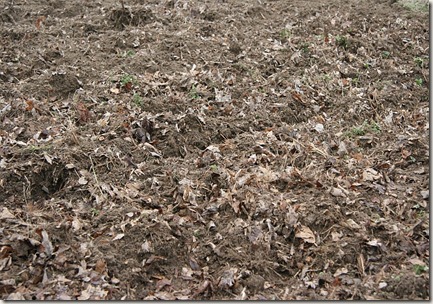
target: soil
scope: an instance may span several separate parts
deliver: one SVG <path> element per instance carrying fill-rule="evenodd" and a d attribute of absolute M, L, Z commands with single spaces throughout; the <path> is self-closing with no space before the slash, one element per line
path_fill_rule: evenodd
<path fill-rule="evenodd" d="M 299 1 L 185 0 L 63 1 L 8 0 L 1 3 L 0 120 L 0 299 L 50 300 L 144 299 L 357 300 L 429 300 L 429 50 L 428 11 L 408 8 L 395 1 L 356 0 Z"/>

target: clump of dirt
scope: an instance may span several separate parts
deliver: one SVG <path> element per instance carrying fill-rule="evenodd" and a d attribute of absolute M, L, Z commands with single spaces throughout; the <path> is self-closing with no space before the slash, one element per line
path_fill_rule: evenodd
<path fill-rule="evenodd" d="M 252 3 L 241 1 L 109 1 L 96 5 L 90 2 L 51 1 L 44 3 L 15 0 L 2 4 L 0 42 L 3 47 L 0 65 L 0 220 L 0 294 L 4 300 L 226 300 L 429 300 L 429 126 L 428 15 L 423 7 L 385 1 L 308 2 L 275 0 Z"/>

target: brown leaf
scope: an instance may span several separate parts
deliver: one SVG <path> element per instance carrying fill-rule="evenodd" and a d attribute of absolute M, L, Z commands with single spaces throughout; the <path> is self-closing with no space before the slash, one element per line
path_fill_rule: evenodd
<path fill-rule="evenodd" d="M 189 260 L 189 264 L 192 270 L 197 271 L 199 271 L 201 269 L 197 261 L 192 257 L 190 257 Z"/>
<path fill-rule="evenodd" d="M 26 102 L 27 106 L 26 106 L 25 110 L 30 112 L 34 109 L 35 105 L 34 107 L 34 102 L 31 100 L 26 100 Z"/>
<path fill-rule="evenodd" d="M 16 217 L 8 210 L 9 209 L 5 207 L 4 206 L 0 212 L 0 218 L 1 220 L 8 219 L 13 219 Z"/>
<path fill-rule="evenodd" d="M 160 280 L 156 283 L 156 290 L 157 292 L 164 288 L 166 286 L 170 286 L 171 284 L 171 280 L 169 279 L 164 278 Z"/>
<path fill-rule="evenodd" d="M 411 154 L 411 152 L 405 149 L 402 149 L 401 154 L 403 158 L 404 159 L 408 158 Z"/>
<path fill-rule="evenodd" d="M 85 123 L 89 121 L 90 119 L 90 113 L 85 104 L 81 102 L 78 102 L 76 106 L 75 106 L 79 116 L 79 120 L 81 123 Z"/>
<path fill-rule="evenodd" d="M 53 252 L 53 246 L 50 240 L 49 239 L 48 233 L 44 230 L 42 230 L 41 233 L 42 239 L 41 246 L 43 246 L 43 249 L 47 256 L 51 256 Z"/>
<path fill-rule="evenodd" d="M 95 271 L 101 274 L 104 274 L 106 270 L 106 264 L 104 260 L 100 259 L 96 262 L 95 267 Z"/>
<path fill-rule="evenodd" d="M 39 17 L 38 17 L 35 23 L 36 28 L 39 30 L 43 22 L 45 22 L 46 18 L 45 16 L 41 16 Z"/>
<path fill-rule="evenodd" d="M 314 244 L 315 242 L 315 236 L 313 232 L 309 227 L 301 225 L 297 230 L 296 234 L 295 232 L 295 237 L 303 239 L 305 243 L 310 243 Z"/>
<path fill-rule="evenodd" d="M 219 280 L 218 287 L 225 289 L 228 287 L 232 287 L 234 284 L 235 280 L 234 276 L 238 269 L 236 268 L 231 268 L 229 269 L 224 271 L 221 276 Z"/>
<path fill-rule="evenodd" d="M 301 103 L 304 103 L 300 94 L 294 91 L 292 91 L 291 94 L 292 98 Z"/>

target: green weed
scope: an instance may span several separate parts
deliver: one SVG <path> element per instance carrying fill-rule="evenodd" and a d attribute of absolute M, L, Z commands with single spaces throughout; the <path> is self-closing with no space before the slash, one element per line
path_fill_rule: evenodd
<path fill-rule="evenodd" d="M 189 90 L 189 94 L 190 98 L 194 99 L 198 99 L 200 96 L 195 85 L 193 84 L 191 87 L 190 92 Z"/>
<path fill-rule="evenodd" d="M 388 51 L 383 51 L 381 55 L 382 55 L 382 58 L 386 59 L 390 57 L 390 52 Z"/>
<path fill-rule="evenodd" d="M 422 68 L 424 65 L 424 60 L 420 57 L 416 57 L 415 56 L 414 61 L 416 64 L 417 65 Z"/>
<path fill-rule="evenodd" d="M 100 212 L 100 211 L 94 208 L 93 208 L 90 210 L 92 217 L 98 216 Z"/>
<path fill-rule="evenodd" d="M 420 275 L 425 272 L 428 272 L 429 268 L 430 267 L 426 266 L 416 264 L 416 265 L 413 266 L 413 269 L 416 275 Z"/>
<path fill-rule="evenodd" d="M 368 120 L 365 120 L 362 125 L 353 127 L 353 128 L 346 132 L 345 131 L 345 136 L 350 138 L 358 136 L 362 136 L 367 134 L 370 133 L 380 133 L 381 131 L 380 125 L 373 121 L 369 122 Z"/>
<path fill-rule="evenodd" d="M 349 44 L 347 38 L 344 36 L 337 35 L 337 37 L 335 39 L 338 46 L 342 47 L 346 50 L 347 49 Z"/>
<path fill-rule="evenodd" d="M 417 0 L 398 0 L 399 4 L 409 10 L 423 12 L 428 12 L 429 8 L 429 1 Z"/>
<path fill-rule="evenodd" d="M 141 96 L 137 93 L 135 93 L 132 98 L 133 103 L 138 106 L 141 107 L 143 106 L 143 100 Z"/>
<path fill-rule="evenodd" d="M 279 34 L 280 38 L 280 40 L 284 40 L 283 41 L 288 39 L 289 38 L 291 34 L 289 30 L 285 28 L 286 29 L 281 30 Z"/>
<path fill-rule="evenodd" d="M 310 50 L 309 51 L 310 44 L 308 43 L 303 43 L 300 48 L 304 53 L 308 53 Z"/>
<path fill-rule="evenodd" d="M 417 78 L 416 80 L 415 78 L 415 82 L 418 86 L 422 86 L 423 84 L 423 79 L 421 78 Z"/>
<path fill-rule="evenodd" d="M 135 52 L 131 50 L 127 50 L 129 51 L 125 51 L 122 55 L 122 57 L 131 57 L 135 55 Z"/>
<path fill-rule="evenodd" d="M 133 76 L 129 74 L 126 74 L 122 76 L 120 80 L 120 84 L 123 86 L 125 86 L 129 84 L 132 84 L 136 82 L 134 77 Z"/>

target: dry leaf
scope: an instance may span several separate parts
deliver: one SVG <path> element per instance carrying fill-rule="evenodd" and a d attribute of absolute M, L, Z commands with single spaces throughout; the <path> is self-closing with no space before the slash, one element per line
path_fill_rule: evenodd
<path fill-rule="evenodd" d="M 237 273 L 238 269 L 236 268 L 231 268 L 229 269 L 224 271 L 221 276 L 219 281 L 218 286 L 223 289 L 225 289 L 234 285 L 235 280 L 234 275 Z"/>
<path fill-rule="evenodd" d="M 7 209 L 9 208 L 3 207 L 0 213 L 0 218 L 1 220 L 6 219 L 13 219 L 16 217 Z"/>
<path fill-rule="evenodd" d="M 315 242 L 315 236 L 313 232 L 309 227 L 301 225 L 297 230 L 295 237 L 303 239 L 305 243 L 310 243 L 314 244 Z"/>
<path fill-rule="evenodd" d="M 333 276 L 336 277 L 337 277 L 343 274 L 347 274 L 348 273 L 348 269 L 344 267 L 337 269 Z"/>
<path fill-rule="evenodd" d="M 80 230 L 82 226 L 81 222 L 77 219 L 79 218 L 75 218 L 72 220 L 72 224 L 71 222 L 73 230 L 76 231 Z"/>
<path fill-rule="evenodd" d="M 31 112 L 34 108 L 34 102 L 31 100 L 26 100 L 26 102 L 27 106 L 26 106 L 25 110 Z"/>
<path fill-rule="evenodd" d="M 363 180 L 366 181 L 372 181 L 380 179 L 381 175 L 375 170 L 371 168 L 368 168 L 363 171 Z"/>
<path fill-rule="evenodd" d="M 341 189 L 334 187 L 331 190 L 331 195 L 337 197 L 346 197 L 346 195 Z"/>
<path fill-rule="evenodd" d="M 166 286 L 170 286 L 171 284 L 171 280 L 169 279 L 164 278 L 160 280 L 156 283 L 156 291 L 160 291 L 162 289 Z"/>
<path fill-rule="evenodd" d="M 117 234 L 113 239 L 113 241 L 122 239 L 124 236 L 124 234 Z"/>
<path fill-rule="evenodd" d="M 76 109 L 79 115 L 79 121 L 82 123 L 88 122 L 90 119 L 90 113 L 85 104 L 81 102 L 78 102 L 76 105 Z"/>
<path fill-rule="evenodd" d="M 359 229 L 362 227 L 356 223 L 353 219 L 348 219 L 346 222 L 346 223 L 349 228 L 355 229 Z"/>
<path fill-rule="evenodd" d="M 43 22 L 45 22 L 46 18 L 45 16 L 41 16 L 39 17 L 38 17 L 35 23 L 36 28 L 39 30 Z"/>
<path fill-rule="evenodd" d="M 104 260 L 101 259 L 97 261 L 95 265 L 95 271 L 99 273 L 100 274 L 104 274 L 106 270 L 106 264 Z"/>
<path fill-rule="evenodd" d="M 85 177 L 84 178 L 83 176 L 79 178 L 78 183 L 81 185 L 86 185 L 88 182 Z"/>
<path fill-rule="evenodd" d="M 44 252 L 48 255 L 46 256 L 51 256 L 53 252 L 53 246 L 49 239 L 49 237 L 46 231 L 44 230 L 41 231 L 42 239 L 41 245 L 43 246 L 44 250 Z"/>

